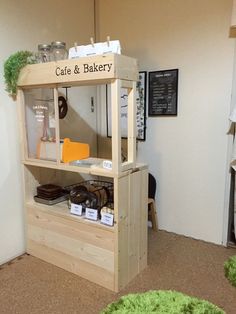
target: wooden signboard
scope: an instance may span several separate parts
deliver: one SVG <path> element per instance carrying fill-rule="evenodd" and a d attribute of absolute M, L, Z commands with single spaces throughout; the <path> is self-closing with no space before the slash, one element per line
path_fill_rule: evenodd
<path fill-rule="evenodd" d="M 168 70 L 149 72 L 149 97 L 148 114 L 149 116 L 168 115 L 177 115 L 177 109 L 178 87 L 178 69 L 171 69 L 173 70 Z"/>
<path fill-rule="evenodd" d="M 77 85 L 81 83 L 87 84 L 104 84 L 113 79 L 120 79 L 137 81 L 138 74 L 137 67 L 137 60 L 132 58 L 117 54 L 106 54 L 97 56 L 78 58 L 79 59 L 62 60 L 36 64 L 29 64 L 22 69 L 17 83 L 18 87 L 38 87 L 47 85 L 56 86 L 54 85 L 60 86 L 60 84 L 64 86 L 68 83 L 69 87 L 74 84 Z"/>

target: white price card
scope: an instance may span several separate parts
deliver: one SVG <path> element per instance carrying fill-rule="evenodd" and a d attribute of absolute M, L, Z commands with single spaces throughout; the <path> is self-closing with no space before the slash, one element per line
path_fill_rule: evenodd
<path fill-rule="evenodd" d="M 112 161 L 108 160 L 104 160 L 103 163 L 103 168 L 105 169 L 112 170 Z"/>
<path fill-rule="evenodd" d="M 86 218 L 92 220 L 96 220 L 94 221 L 98 220 L 98 211 L 95 209 L 90 208 L 86 208 L 85 218 L 86 216 Z"/>
<path fill-rule="evenodd" d="M 114 220 L 114 215 L 109 213 L 101 213 L 101 223 L 111 226 L 113 226 Z"/>
<path fill-rule="evenodd" d="M 78 204 L 71 203 L 71 207 L 70 212 L 75 215 L 81 216 L 82 214 L 82 205 L 78 205 Z"/>

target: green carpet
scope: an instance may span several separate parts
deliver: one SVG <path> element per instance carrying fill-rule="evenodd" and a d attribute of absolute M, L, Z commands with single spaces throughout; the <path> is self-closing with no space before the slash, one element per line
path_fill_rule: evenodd
<path fill-rule="evenodd" d="M 236 287 L 236 256 L 232 256 L 225 262 L 224 267 L 225 275 L 228 280 L 229 280 L 232 285 Z"/>
<path fill-rule="evenodd" d="M 168 314 L 166 313 L 175 314 L 225 314 L 225 312 L 216 306 L 212 304 L 207 301 L 191 297 L 175 291 L 164 291 L 161 290 L 157 291 L 150 291 L 145 293 L 137 294 L 130 294 L 122 297 L 116 302 L 112 303 L 105 308 L 100 314 L 136 314 L 148 313 Z"/>

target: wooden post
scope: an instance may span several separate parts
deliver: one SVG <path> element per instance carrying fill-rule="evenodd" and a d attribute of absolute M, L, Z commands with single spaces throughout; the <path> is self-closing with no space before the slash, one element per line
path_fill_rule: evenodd
<path fill-rule="evenodd" d="M 54 95 L 54 103 L 55 121 L 55 128 L 56 146 L 56 156 L 57 164 L 59 165 L 61 161 L 61 154 L 60 139 L 59 122 L 59 117 L 58 100 L 58 89 L 56 88 L 55 87 L 53 91 Z"/>
<path fill-rule="evenodd" d="M 120 117 L 120 109 L 121 101 L 120 96 L 121 82 L 118 78 L 111 83 L 111 98 L 112 120 L 112 169 L 113 173 L 117 174 L 120 172 L 121 168 L 121 138 Z"/>
<path fill-rule="evenodd" d="M 17 110 L 19 122 L 20 132 L 20 140 L 21 152 L 21 156 L 22 160 L 24 160 L 29 157 L 28 150 L 28 143 L 26 135 L 26 131 L 25 114 L 25 105 L 24 94 L 22 89 L 18 89 L 17 94 Z"/>
<path fill-rule="evenodd" d="M 131 88 L 128 94 L 128 117 L 129 121 L 128 126 L 128 162 L 131 162 L 133 167 L 135 167 L 136 163 L 136 110 L 136 82 L 132 82 L 132 90 Z"/>

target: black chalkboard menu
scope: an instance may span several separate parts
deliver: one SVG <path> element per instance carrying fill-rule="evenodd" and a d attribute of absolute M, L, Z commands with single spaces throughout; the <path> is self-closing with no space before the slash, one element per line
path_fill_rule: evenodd
<path fill-rule="evenodd" d="M 149 116 L 168 115 L 177 115 L 177 110 L 178 88 L 178 69 L 170 69 L 172 70 L 154 71 L 149 73 L 149 95 L 148 114 Z"/>

